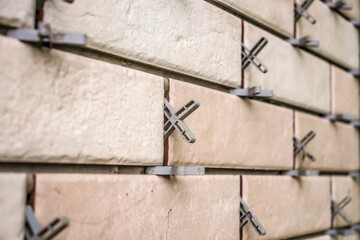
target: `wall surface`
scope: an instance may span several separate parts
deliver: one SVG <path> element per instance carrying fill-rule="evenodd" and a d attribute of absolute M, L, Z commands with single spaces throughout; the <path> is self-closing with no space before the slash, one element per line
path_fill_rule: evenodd
<path fill-rule="evenodd" d="M 36 0 L 0 1 L 0 240 L 24 239 L 26 232 L 33 232 L 28 222 L 30 206 L 40 227 L 45 227 L 56 217 L 69 222 L 53 239 L 222 239 L 246 240 L 261 239 L 285 239 L 346 240 L 359 239 L 360 209 L 360 145 L 359 141 L 360 89 L 356 72 L 359 68 L 359 33 L 353 22 L 360 19 L 359 10 L 360 0 L 348 0 L 353 9 L 332 11 L 324 1 L 314 0 L 299 19 L 294 17 L 295 9 L 305 0 L 171 0 L 75 1 L 49 0 L 40 5 Z M 294 46 L 293 41 L 304 37 L 319 41 L 319 46 Z M 317 20 L 312 24 L 306 18 L 306 13 Z M 86 40 L 84 44 L 73 44 L 79 38 Z M 349 236 L 341 236 L 343 230 Z"/>

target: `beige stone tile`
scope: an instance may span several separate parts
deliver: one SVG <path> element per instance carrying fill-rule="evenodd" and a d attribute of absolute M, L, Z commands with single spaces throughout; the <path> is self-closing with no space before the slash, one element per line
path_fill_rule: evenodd
<path fill-rule="evenodd" d="M 292 46 L 288 43 L 262 30 L 257 27 L 245 22 L 244 27 L 245 36 L 244 39 L 245 45 L 251 48 L 263 37 L 267 38 L 269 42 L 258 56 L 259 58 L 268 69 L 268 73 L 264 74 L 258 70 L 255 66 L 251 65 L 244 70 L 245 87 L 260 86 L 264 89 L 274 90 L 274 95 L 273 99 L 282 102 L 322 113 L 330 113 L 330 66 L 326 62 Z"/>
<path fill-rule="evenodd" d="M 307 145 L 308 148 L 314 156 L 316 160 L 311 162 L 309 159 L 302 159 L 302 154 L 300 153 L 296 158 L 296 168 L 305 169 L 315 169 L 325 171 L 351 171 L 359 169 L 359 133 L 357 129 L 351 125 L 339 122 L 333 123 L 327 119 L 308 114 L 297 112 L 295 112 L 295 135 L 300 139 L 304 138 L 310 131 L 314 131 L 316 134 L 315 138 Z"/>
<path fill-rule="evenodd" d="M 36 209 L 35 213 L 41 223 L 45 224 L 55 216 L 68 216 L 70 223 L 69 227 L 56 239 L 186 239 L 239 239 L 239 211 L 240 181 L 239 176 L 181 176 L 166 178 L 157 176 L 139 175 L 62 175 L 50 175 L 43 174 L 37 175 L 36 198 Z"/>
<path fill-rule="evenodd" d="M 186 143 L 178 133 L 174 132 L 169 138 L 169 154 L 168 165 L 188 165 L 226 168 L 289 169 L 292 167 L 292 148 L 293 114 L 291 110 L 260 102 L 251 100 L 245 100 L 233 95 L 186 83 L 174 80 L 170 80 L 170 102 L 177 110 L 192 99 L 196 99 L 200 101 L 200 107 L 193 113 L 184 120 L 198 140 L 193 144 Z"/>
<path fill-rule="evenodd" d="M 332 185 L 332 198 L 337 204 L 347 196 L 350 196 L 352 199 L 350 203 L 343 209 L 351 219 L 354 224 L 360 222 L 360 180 L 355 178 L 347 177 L 335 176 L 331 176 Z M 334 219 L 334 227 L 340 227 L 349 225 L 338 215 Z"/>
<path fill-rule="evenodd" d="M 163 78 L 115 65 L 56 50 L 37 49 L 6 37 L 0 37 L 0 112 L 1 116 L 0 121 L 0 160 L 5 161 L 14 161 L 64 163 L 91 163 L 133 165 L 161 165 L 163 157 Z"/>
<path fill-rule="evenodd" d="M 26 174 L 18 173 L 0 173 L 0 240 L 24 240 L 24 230 L 26 195 Z"/>
<path fill-rule="evenodd" d="M 357 78 L 353 77 L 353 75 L 337 67 L 333 66 L 331 67 L 332 71 L 332 113 L 339 114 L 348 114 L 352 115 L 358 119 L 359 119 L 360 99 L 359 82 Z"/>
<path fill-rule="evenodd" d="M 95 49 L 182 73 L 225 85 L 235 87 L 240 86 L 241 76 L 241 20 L 234 16 L 204 1 L 193 0 L 173 1 L 137 1 L 131 0 L 108 2 L 93 0 L 77 0 L 71 5 L 64 3 L 60 0 L 46 1 L 45 8 L 45 21 L 50 23 L 56 29 L 68 31 L 82 32 L 87 34 L 89 48 Z"/>
<path fill-rule="evenodd" d="M 349 69 L 358 69 L 359 65 L 359 46 L 358 31 L 353 25 L 338 14 L 333 11 L 320 0 L 315 0 L 308 10 L 308 12 L 318 21 L 314 25 L 310 23 L 303 17 L 296 23 L 296 29 L 297 37 L 310 36 L 312 39 L 320 41 L 320 46 L 317 48 L 311 48 L 312 50 L 329 59 Z M 295 0 L 298 2 L 302 2 L 302 0 Z"/>
<path fill-rule="evenodd" d="M 11 27 L 20 28 L 33 28 L 35 20 L 35 0 L 13 0 L 9 1 L 5 0 L 0 0 L 0 25 Z"/>
<path fill-rule="evenodd" d="M 294 17 L 293 13 L 294 5 L 293 1 L 287 0 L 274 0 L 270 1 L 256 0 L 213 0 L 218 3 L 244 15 L 255 21 L 273 29 L 274 30 L 288 37 L 293 37 L 294 27 Z"/>
<path fill-rule="evenodd" d="M 329 177 L 311 177 L 295 178 L 283 176 L 242 176 L 242 195 L 244 200 L 265 228 L 268 233 L 264 236 L 258 236 L 251 226 L 244 228 L 244 239 L 282 239 L 321 231 L 330 228 L 330 221 L 331 217 L 330 206 L 330 182 Z"/>

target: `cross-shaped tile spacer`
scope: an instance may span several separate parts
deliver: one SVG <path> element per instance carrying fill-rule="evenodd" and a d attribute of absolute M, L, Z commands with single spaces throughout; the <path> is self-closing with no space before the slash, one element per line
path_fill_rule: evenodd
<path fill-rule="evenodd" d="M 242 42 L 242 71 L 244 71 L 250 64 L 251 63 L 255 65 L 261 72 L 265 73 L 268 71 L 266 67 L 264 65 L 257 57 L 257 56 L 266 45 L 267 45 L 268 41 L 266 38 L 262 37 L 255 45 L 250 51 Z"/>
<path fill-rule="evenodd" d="M 251 225 L 254 228 L 258 235 L 262 236 L 266 235 L 266 231 L 264 227 L 262 226 L 260 222 L 252 212 L 247 205 L 244 200 L 240 197 L 240 228 L 244 227 L 249 221 Z"/>
<path fill-rule="evenodd" d="M 200 106 L 200 104 L 198 100 L 192 100 L 190 101 L 178 110 L 176 112 L 175 110 L 167 100 L 165 98 L 164 103 L 164 114 L 165 118 L 164 131 L 164 140 L 168 138 L 175 129 L 183 136 L 185 141 L 189 143 L 193 143 L 197 140 L 195 136 L 188 127 L 183 121 L 186 118 Z"/>
<path fill-rule="evenodd" d="M 34 214 L 32 209 L 30 205 L 26 206 L 26 213 L 25 234 L 25 239 L 28 240 L 48 240 L 52 239 L 57 235 L 70 224 L 67 218 L 56 218 L 52 221 L 46 226 L 45 227 L 41 227 L 34 215 Z"/>
<path fill-rule="evenodd" d="M 316 19 L 307 12 L 307 10 L 313 2 L 315 0 L 306 0 L 300 5 L 297 3 L 295 3 L 295 22 L 296 22 L 302 17 L 303 17 L 312 24 L 314 24 L 316 23 Z"/>
<path fill-rule="evenodd" d="M 350 196 L 347 196 L 338 203 L 336 203 L 333 199 L 331 203 L 332 211 L 332 217 L 333 219 L 336 215 L 340 215 L 343 219 L 343 220 L 349 224 L 353 223 L 352 222 L 352 221 L 349 216 L 348 216 L 344 210 L 344 207 L 350 203 L 352 199 Z"/>
<path fill-rule="evenodd" d="M 310 131 L 302 140 L 298 139 L 295 135 L 293 138 L 294 142 L 294 157 L 295 157 L 301 152 L 303 152 L 303 159 L 306 157 L 310 159 L 311 161 L 315 161 L 315 158 L 308 149 L 306 145 L 316 136 L 316 133 L 314 131 Z"/>

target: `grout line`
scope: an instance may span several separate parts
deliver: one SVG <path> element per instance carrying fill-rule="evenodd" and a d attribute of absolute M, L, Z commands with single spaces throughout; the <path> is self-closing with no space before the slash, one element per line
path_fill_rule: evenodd
<path fill-rule="evenodd" d="M 241 175 L 239 176 L 240 186 L 240 196 L 242 199 L 243 195 L 243 186 L 242 182 L 243 184 L 243 179 Z M 240 240 L 244 239 L 243 238 L 243 228 L 240 228 Z M 240 219 L 240 214 L 239 216 Z M 238 212 L 240 213 L 240 211 Z M 240 227 L 240 224 L 239 225 Z"/>
<path fill-rule="evenodd" d="M 333 198 L 333 179 L 334 178 L 330 177 L 330 200 L 334 199 Z M 334 222 L 332 216 L 332 211 L 331 202 L 330 205 L 330 210 L 331 214 L 330 223 L 330 228 L 333 228 L 334 226 Z"/>
<path fill-rule="evenodd" d="M 167 166 L 168 165 L 169 149 L 169 138 L 167 138 L 164 142 L 164 151 L 163 162 L 163 166 Z M 168 87 L 167 91 L 165 93 L 165 97 L 170 103 L 170 83 L 169 79 L 164 79 L 164 81 L 168 81 L 167 85 Z M 164 119 L 164 125 L 165 123 L 165 117 Z"/>
<path fill-rule="evenodd" d="M 332 69 L 333 68 L 331 64 L 329 66 L 329 74 L 330 80 L 329 78 L 330 84 L 330 100 L 329 98 L 330 104 L 329 102 L 330 106 L 330 114 L 335 114 L 335 112 L 333 108 L 334 103 L 333 99 L 334 95 L 334 92 L 332 91 L 335 91 L 333 84 L 334 84 L 333 78 Z"/>
<path fill-rule="evenodd" d="M 247 15 L 228 5 L 227 4 L 222 2 L 218 2 L 217 0 L 204 0 L 210 4 L 214 5 L 214 6 L 223 10 L 239 18 L 256 26 L 278 37 L 283 39 L 287 39 L 288 37 L 284 34 L 275 30 L 268 26 L 260 22 L 255 20 L 254 18 L 250 17 Z"/>
<path fill-rule="evenodd" d="M 296 38 L 296 33 L 297 33 L 296 29 L 297 30 L 296 26 L 295 17 L 295 6 L 296 0 L 293 0 L 293 37 Z"/>
<path fill-rule="evenodd" d="M 245 32 L 244 25 L 245 27 L 244 21 L 240 19 L 241 23 L 241 41 L 244 45 Z M 245 85 L 245 70 L 244 72 L 241 68 L 241 80 L 240 88 L 245 88 L 244 83 Z M 241 58 L 241 63 L 242 61 L 242 56 Z M 240 66 L 241 67 L 242 69 L 242 66 Z M 241 47 L 242 49 L 242 46 Z"/>
<path fill-rule="evenodd" d="M 37 183 L 36 178 L 37 180 L 35 173 L 33 176 L 34 185 L 33 186 L 33 190 L 30 196 L 30 203 L 32 207 L 34 212 L 35 212 L 36 208 L 35 210 L 36 200 L 36 187 Z"/>
<path fill-rule="evenodd" d="M 144 168 L 147 166 L 132 166 L 110 165 L 104 165 L 78 164 L 44 163 L 0 163 L 0 172 L 14 172 L 37 173 L 64 173 L 97 174 L 130 174 L 134 175 L 140 174 L 144 174 Z M 264 175 L 275 176 L 282 175 L 282 173 L 291 169 L 283 170 L 250 169 L 247 169 L 205 168 L 206 175 Z M 324 172 L 319 172 L 319 176 L 349 176 L 349 172 Z"/>
<path fill-rule="evenodd" d="M 57 163 L 53 164 L 49 163 L 0 163 L 0 172 L 14 172 L 37 173 L 81 173 L 88 174 L 86 173 L 93 174 L 142 174 L 144 169 L 143 170 L 144 166 L 126 166 L 106 165 L 102 165 L 96 164 L 98 165 L 84 164 L 70 164 L 66 163 L 66 164 Z"/>
<path fill-rule="evenodd" d="M 296 136 L 296 125 L 295 120 L 296 122 L 295 113 L 295 109 L 293 112 L 293 136 Z M 295 170 L 296 164 L 296 156 L 294 156 L 294 153 L 293 155 L 293 168 L 291 169 Z M 295 149 L 293 145 L 293 153 L 295 152 Z"/>

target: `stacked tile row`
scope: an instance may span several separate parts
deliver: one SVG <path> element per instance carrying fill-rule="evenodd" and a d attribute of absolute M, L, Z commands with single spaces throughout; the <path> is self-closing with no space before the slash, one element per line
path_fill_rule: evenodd
<path fill-rule="evenodd" d="M 1 143 L 0 149 L 1 161 L 10 162 L 89 163 L 94 164 L 139 165 L 162 165 L 163 157 L 162 114 L 164 90 L 164 79 L 157 76 L 56 50 L 46 50 L 35 48 L 6 37 L 0 37 L 1 57 L 1 65 L 10 71 L 2 72 L 1 88 L 2 116 L 0 123 L 3 130 L 0 135 Z M 169 93 L 170 103 L 177 109 L 190 99 L 200 100 L 201 108 L 186 119 L 188 125 L 196 135 L 198 140 L 193 144 L 185 143 L 177 133 L 169 137 L 168 165 L 199 165 L 209 167 L 261 169 L 291 169 L 293 165 L 293 135 L 301 139 L 310 131 L 315 131 L 317 135 L 308 146 L 316 158 L 315 162 L 296 159 L 296 168 L 338 171 L 351 171 L 359 169 L 359 134 L 356 128 L 346 123 L 333 122 L 318 116 L 258 101 L 242 99 L 227 93 L 172 79 L 169 79 Z M 14 69 L 20 59 L 22 59 L 22 69 Z M 350 105 L 339 101 L 337 106 Z M 101 76 L 102 81 L 97 80 Z"/>
<path fill-rule="evenodd" d="M 281 239 L 328 230 L 331 226 L 338 227 L 349 226 L 339 216 L 331 218 L 331 200 L 338 202 L 346 195 L 352 197 L 352 202 L 344 208 L 353 222 L 360 222 L 360 214 L 357 210 L 360 203 L 360 181 L 346 177 L 307 177 L 295 178 L 284 176 L 219 176 L 179 176 L 167 178 L 154 176 L 134 175 L 51 174 L 36 174 L 35 212 L 40 225 L 44 226 L 55 217 L 67 216 L 71 225 L 57 237 L 60 239 L 104 239 L 115 238 L 138 239 L 239 239 L 240 234 L 239 221 L 239 203 L 240 195 L 247 203 L 267 230 L 267 234 L 261 237 L 256 234 L 250 224 L 242 229 L 243 239 Z M 21 239 L 24 230 L 22 224 L 24 220 L 26 184 L 24 174 L 4 174 L 0 174 L 2 187 L 0 191 L 3 200 L 0 205 L 2 216 L 2 239 Z M 12 195 L 8 194 L 8 186 L 12 185 Z"/>

